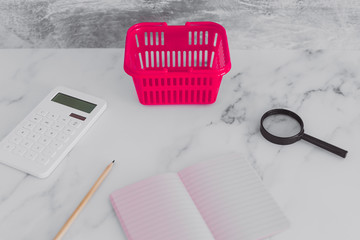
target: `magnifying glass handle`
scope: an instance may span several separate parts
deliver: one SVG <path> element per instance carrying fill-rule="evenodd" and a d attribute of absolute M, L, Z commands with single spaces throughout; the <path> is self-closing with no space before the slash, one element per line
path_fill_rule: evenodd
<path fill-rule="evenodd" d="M 344 158 L 346 157 L 347 151 L 345 150 L 330 144 L 316 138 L 306 134 L 303 134 L 302 139 L 307 141 L 315 145 L 331 152 L 335 154 Z"/>

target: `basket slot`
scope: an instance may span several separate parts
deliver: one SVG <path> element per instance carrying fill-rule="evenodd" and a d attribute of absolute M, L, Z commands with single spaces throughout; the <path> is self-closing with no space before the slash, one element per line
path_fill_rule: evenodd
<path fill-rule="evenodd" d="M 179 67 L 181 67 L 181 51 L 178 51 L 177 65 Z"/>
<path fill-rule="evenodd" d="M 159 67 L 160 67 L 160 55 L 159 51 L 156 51 L 156 66 Z"/>
<path fill-rule="evenodd" d="M 139 60 L 141 68 L 142 69 L 144 69 L 144 67 L 141 53 L 137 54 L 139 55 Z"/>
<path fill-rule="evenodd" d="M 202 50 L 199 50 L 199 67 L 202 67 L 203 58 L 203 54 Z"/>
<path fill-rule="evenodd" d="M 215 52 L 213 50 L 212 52 L 210 62 L 210 66 L 209 64 L 210 68 L 212 68 L 214 59 Z"/>
<path fill-rule="evenodd" d="M 155 59 L 154 58 L 154 51 L 151 51 L 151 60 L 150 58 L 151 62 L 150 60 L 151 64 L 151 67 L 154 68 Z"/>
<path fill-rule="evenodd" d="M 205 30 L 205 45 L 209 44 L 208 43 L 208 35 L 209 35 L 207 30 L 206 32 Z"/>
<path fill-rule="evenodd" d="M 139 42 L 137 34 L 135 34 L 135 38 L 137 47 L 139 48 L 140 44 L 139 46 Z"/>
<path fill-rule="evenodd" d="M 162 67 L 165 67 L 165 53 L 163 50 L 161 53 L 161 59 Z"/>
<path fill-rule="evenodd" d="M 156 34 L 156 39 L 155 44 L 158 45 L 159 45 L 159 35 L 157 31 Z"/>
<path fill-rule="evenodd" d="M 191 57 L 192 53 L 190 50 L 188 53 L 188 66 L 191 67 L 192 57 L 191 59 L 192 55 Z"/>
<path fill-rule="evenodd" d="M 161 32 L 161 45 L 164 45 L 165 40 L 164 36 L 164 32 Z"/>
<path fill-rule="evenodd" d="M 204 67 L 207 67 L 208 65 L 208 52 L 206 49 L 204 52 Z"/>
<path fill-rule="evenodd" d="M 173 91 L 173 103 L 177 103 L 177 91 Z"/>
<path fill-rule="evenodd" d="M 179 90 L 179 103 L 183 103 L 183 91 L 181 90 Z"/>
<path fill-rule="evenodd" d="M 194 56 L 193 61 L 193 66 L 196 67 L 197 67 L 197 58 L 198 60 L 197 55 L 197 51 L 195 50 L 193 54 L 193 58 Z"/>
<path fill-rule="evenodd" d="M 216 47 L 218 35 L 218 33 L 215 33 L 213 46 Z"/>
<path fill-rule="evenodd" d="M 172 51 L 172 67 L 176 67 L 176 52 L 174 51 Z"/>
<path fill-rule="evenodd" d="M 171 92 L 169 89 L 167 92 L 167 97 L 168 103 L 171 103 L 172 101 Z"/>
<path fill-rule="evenodd" d="M 147 32 L 144 32 L 144 40 L 146 47 L 148 44 L 148 36 Z"/>
<path fill-rule="evenodd" d="M 170 51 L 167 51 L 167 67 L 170 67 Z"/>
<path fill-rule="evenodd" d="M 183 67 L 186 67 L 186 59 L 187 59 L 186 55 L 186 51 L 183 51 Z"/>
<path fill-rule="evenodd" d="M 145 51 L 145 65 L 147 69 L 149 66 L 149 55 L 148 51 Z"/>
<path fill-rule="evenodd" d="M 150 95 L 149 98 L 150 103 L 153 103 L 154 102 L 154 98 L 153 94 L 154 96 L 153 91 L 150 91 L 149 94 Z"/>
<path fill-rule="evenodd" d="M 194 45 L 197 45 L 197 31 L 194 31 Z"/>
<path fill-rule="evenodd" d="M 164 104 L 166 102 L 165 95 L 165 91 L 161 91 L 161 95 L 162 103 Z"/>
<path fill-rule="evenodd" d="M 154 41 L 153 40 L 153 32 L 150 32 L 150 45 L 153 45 Z"/>
<path fill-rule="evenodd" d="M 202 93 L 202 101 L 201 99 L 202 103 L 206 103 L 206 90 L 203 90 Z"/>
<path fill-rule="evenodd" d="M 203 31 L 200 31 L 199 38 L 199 44 L 202 45 L 203 43 Z"/>
<path fill-rule="evenodd" d="M 159 91 L 156 91 L 156 103 L 159 104 L 160 102 L 160 96 Z"/>
<path fill-rule="evenodd" d="M 188 33 L 189 39 L 188 44 L 191 45 L 192 43 L 192 33 L 190 30 Z"/>

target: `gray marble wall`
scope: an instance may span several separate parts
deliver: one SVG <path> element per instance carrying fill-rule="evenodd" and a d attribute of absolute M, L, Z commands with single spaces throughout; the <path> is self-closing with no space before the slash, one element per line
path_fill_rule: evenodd
<path fill-rule="evenodd" d="M 187 1 L 171 0 L 30 0 L 0 0 L 0 48 L 90 48 L 99 47 L 104 48 L 123 47 L 127 29 L 135 23 L 147 21 L 164 21 L 170 24 L 182 24 L 188 21 L 214 21 L 223 25 L 227 30 L 231 47 L 242 49 L 286 48 L 290 49 L 307 48 L 360 49 L 360 0 L 237 0 L 191 0 Z"/>

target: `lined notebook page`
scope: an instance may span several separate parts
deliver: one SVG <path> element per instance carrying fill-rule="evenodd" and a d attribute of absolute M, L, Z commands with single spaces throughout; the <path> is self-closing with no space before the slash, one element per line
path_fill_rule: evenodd
<path fill-rule="evenodd" d="M 204 162 L 180 171 L 179 175 L 216 240 L 256 240 L 268 237 L 287 228 L 289 224 L 287 220 L 281 211 L 263 185 L 260 179 L 254 170 L 244 158 L 232 155 L 219 159 Z"/>
<path fill-rule="evenodd" d="M 116 191 L 109 196 L 117 215 L 129 240 L 214 240 L 209 230 L 177 174 L 168 173 L 147 179 Z"/>

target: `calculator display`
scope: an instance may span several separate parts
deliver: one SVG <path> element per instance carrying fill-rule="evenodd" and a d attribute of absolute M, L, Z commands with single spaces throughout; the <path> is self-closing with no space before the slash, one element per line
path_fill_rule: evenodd
<path fill-rule="evenodd" d="M 91 111 L 98 105 L 79 99 L 62 93 L 58 93 L 51 101 L 53 101 L 73 108 L 87 113 L 91 113 Z"/>

